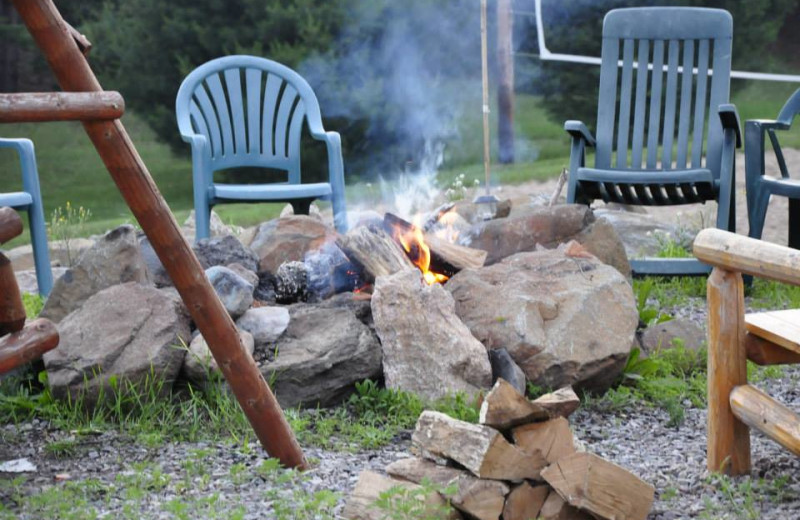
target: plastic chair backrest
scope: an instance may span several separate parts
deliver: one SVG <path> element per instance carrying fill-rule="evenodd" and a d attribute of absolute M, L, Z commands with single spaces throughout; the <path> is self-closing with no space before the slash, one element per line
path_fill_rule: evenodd
<path fill-rule="evenodd" d="M 644 162 L 646 170 L 686 169 L 688 160 L 691 168 L 708 168 L 718 179 L 722 152 L 721 125 L 717 112 L 718 105 L 728 103 L 730 79 L 733 19 L 727 11 L 716 9 L 665 7 L 649 7 L 612 10 L 604 18 L 599 102 L 598 106 L 596 167 L 641 170 Z M 705 135 L 708 148 L 702 165 Z"/>
<path fill-rule="evenodd" d="M 260 57 L 235 55 L 212 60 L 197 68 L 183 80 L 176 101 L 176 112 L 181 136 L 203 135 L 207 141 L 206 154 L 212 172 L 233 167 L 261 167 L 288 171 L 288 183 L 300 183 L 300 140 L 303 123 L 306 117 L 312 131 L 323 128 L 318 100 L 309 84 L 293 70 L 276 62 Z"/>

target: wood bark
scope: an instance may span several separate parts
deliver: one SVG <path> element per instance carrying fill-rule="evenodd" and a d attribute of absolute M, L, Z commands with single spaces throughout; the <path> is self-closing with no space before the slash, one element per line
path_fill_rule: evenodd
<path fill-rule="evenodd" d="M 696 257 L 705 263 L 728 270 L 796 285 L 800 285 L 800 250 L 793 249 L 717 229 L 705 229 L 698 234 L 693 244 L 693 252 Z"/>
<path fill-rule="evenodd" d="M 351 261 L 355 261 L 363 267 L 365 271 L 373 280 L 379 276 L 390 275 L 406 269 L 416 269 L 398 243 L 382 229 L 368 226 L 360 226 L 351 230 L 345 235 L 337 239 L 337 244 Z"/>
<path fill-rule="evenodd" d="M 710 471 L 718 471 L 734 475 L 747 474 L 750 469 L 750 441 L 748 428 L 734 416 L 729 403 L 729 396 L 734 387 L 747 383 L 746 354 L 744 343 L 745 330 L 743 284 L 741 274 L 714 268 L 707 281 L 708 328 L 708 391 L 707 466 Z"/>
<path fill-rule="evenodd" d="M 1 245 L 20 235 L 23 231 L 23 223 L 18 213 L 13 209 L 9 207 L 0 207 L 0 245 Z"/>
<path fill-rule="evenodd" d="M 84 127 L 126 202 L 138 221 L 182 298 L 255 432 L 267 452 L 289 467 L 306 468 L 306 461 L 281 409 L 254 361 L 242 344 L 237 329 L 206 277 L 202 266 L 187 242 L 120 120 L 83 122 Z M 44 54 L 62 89 L 69 92 L 96 92 L 102 89 L 69 29 L 51 0 L 13 0 L 14 5 L 37 44 Z"/>
<path fill-rule="evenodd" d="M 551 417 L 561 417 L 568 418 L 580 405 L 580 401 L 577 395 L 571 387 L 564 387 L 552 393 L 543 395 L 533 401 L 533 402 L 549 411 Z"/>
<path fill-rule="evenodd" d="M 504 164 L 513 163 L 515 159 L 514 140 L 514 108 L 515 96 L 514 92 L 513 17 L 511 6 L 511 0 L 497 0 L 497 43 L 498 73 L 497 95 L 498 107 L 498 156 L 499 162 Z"/>
<path fill-rule="evenodd" d="M 426 233 L 421 231 L 423 239 L 430 249 L 430 271 L 443 274 L 449 277 L 464 269 L 471 268 L 476 269 L 484 266 L 488 252 L 455 244 L 439 238 L 432 234 Z M 389 235 L 399 231 L 403 233 L 413 233 L 418 229 L 415 225 L 391 213 L 386 213 L 384 217 L 384 228 Z"/>
<path fill-rule="evenodd" d="M 562 458 L 542 471 L 542 477 L 572 506 L 589 512 L 599 518 L 612 520 L 645 520 L 653 504 L 655 489 L 628 471 L 593 454 L 587 453 L 575 453 Z"/>
<path fill-rule="evenodd" d="M 744 385 L 735 387 L 730 396 L 730 404 L 734 415 L 742 422 L 750 427 L 755 428 L 774 440 L 796 455 L 800 456 L 800 417 L 788 408 L 765 393 L 750 385 Z"/>
<path fill-rule="evenodd" d="M 545 422 L 528 424 L 514 429 L 512 433 L 515 444 L 528 453 L 540 453 L 546 460 L 548 464 L 553 464 L 563 457 L 575 452 L 573 437 L 568 421 L 563 416 Z"/>
<path fill-rule="evenodd" d="M 533 403 L 520 393 L 509 383 L 499 377 L 492 389 L 485 397 L 481 406 L 479 416 L 479 423 L 488 426 L 501 430 L 505 430 L 514 426 L 531 422 L 549 419 L 549 414 L 547 410 Z"/>
<path fill-rule="evenodd" d="M 550 492 L 550 487 L 543 485 L 534 487 L 527 482 L 525 482 L 515 487 L 507 496 L 502 515 L 503 520 L 528 520 L 538 518 L 543 505 Z"/>
<path fill-rule="evenodd" d="M 7 334 L 16 332 L 22 329 L 26 318 L 26 314 L 21 296 L 14 271 L 10 261 L 4 254 L 0 253 L 0 336 Z"/>
<path fill-rule="evenodd" d="M 0 94 L 0 123 L 66 121 L 112 120 L 120 118 L 124 112 L 124 100 L 118 92 L 110 91 L 101 92 L 64 92 Z"/>
<path fill-rule="evenodd" d="M 438 459 L 445 458 L 457 462 L 480 478 L 504 480 L 538 479 L 542 468 L 546 467 L 546 461 L 542 455 L 528 453 L 506 441 L 502 434 L 493 428 L 457 420 L 439 412 L 425 411 L 418 420 L 415 431 L 412 436 L 412 452 L 428 459 Z"/>
<path fill-rule="evenodd" d="M 479 520 L 498 520 L 504 509 L 505 497 L 509 492 L 509 487 L 500 481 L 479 479 L 468 472 L 456 468 L 439 465 L 433 462 L 417 458 L 410 458 L 397 461 L 387 466 L 385 471 L 391 476 L 419 484 L 425 478 L 444 489 L 452 485 L 456 488 L 454 493 L 444 495 L 455 508 Z"/>
<path fill-rule="evenodd" d="M 43 354 L 56 347 L 59 341 L 58 331 L 53 323 L 46 319 L 41 318 L 33 321 L 18 332 L 0 337 L 0 374 L 7 372 L 15 368 L 40 358 Z"/>
<path fill-rule="evenodd" d="M 378 508 L 375 504 L 381 494 L 386 492 L 393 488 L 398 487 L 410 491 L 417 491 L 421 489 L 419 485 L 412 483 L 393 479 L 371 471 L 365 470 L 360 473 L 358 481 L 353 491 L 346 501 L 342 514 L 344 518 L 351 520 L 382 520 L 388 517 L 389 513 Z M 437 511 L 446 506 L 446 502 L 438 493 L 433 492 L 424 500 L 429 516 Z M 450 514 L 444 518 L 456 520 L 462 517 L 452 508 Z"/>

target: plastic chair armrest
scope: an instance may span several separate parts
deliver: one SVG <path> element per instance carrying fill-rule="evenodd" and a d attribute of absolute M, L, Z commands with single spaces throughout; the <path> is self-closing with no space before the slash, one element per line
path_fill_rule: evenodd
<path fill-rule="evenodd" d="M 595 140 L 591 133 L 585 125 L 585 124 L 580 121 L 574 120 L 567 120 L 564 125 L 564 129 L 574 138 L 578 138 L 583 139 L 588 146 L 595 147 Z"/>
<path fill-rule="evenodd" d="M 718 111 L 723 129 L 731 129 L 735 131 L 736 141 L 736 148 L 740 148 L 742 144 L 741 125 L 739 116 L 734 104 L 723 104 L 719 106 Z"/>

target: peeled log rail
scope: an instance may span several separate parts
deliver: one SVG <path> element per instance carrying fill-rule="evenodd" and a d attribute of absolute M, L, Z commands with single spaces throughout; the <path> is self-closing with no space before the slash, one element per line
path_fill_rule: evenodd
<path fill-rule="evenodd" d="M 729 401 L 733 413 L 741 422 L 760 431 L 796 455 L 800 455 L 800 418 L 788 408 L 765 393 L 750 385 L 737 386 L 731 393 Z"/>
<path fill-rule="evenodd" d="M 7 257 L 0 252 L 0 336 L 7 334 L 16 332 L 22 329 L 26 318 L 26 314 L 14 272 L 11 264 Z"/>
<path fill-rule="evenodd" d="M 0 123 L 33 122 L 110 120 L 117 119 L 123 115 L 125 106 L 123 97 L 116 91 L 103 91 L 101 92 L 61 92 L 0 94 Z"/>
<path fill-rule="evenodd" d="M 729 270 L 800 286 L 800 251 L 769 243 L 717 229 L 705 229 L 698 234 L 693 244 L 693 253 L 698 259 L 707 264 Z"/>
<path fill-rule="evenodd" d="M 305 468 L 307 463 L 281 409 L 254 361 L 242 344 L 237 329 L 209 282 L 202 267 L 157 188 L 121 122 L 115 121 L 84 121 L 83 125 L 122 195 L 144 231 L 186 305 L 256 434 L 267 452 L 288 467 Z M 12 0 L 15 8 L 47 60 L 63 90 L 80 92 L 103 91 L 68 27 L 51 0 Z"/>
<path fill-rule="evenodd" d="M 2 207 L 0 210 L 0 245 L 1 245 L 20 235 L 23 230 L 23 226 L 21 218 L 15 210 L 9 207 Z"/>
<path fill-rule="evenodd" d="M 420 231 L 430 250 L 430 270 L 448 276 L 452 276 L 463 269 L 483 267 L 488 253 L 485 251 L 450 243 L 431 234 Z M 404 232 L 413 232 L 419 229 L 415 225 L 391 213 L 386 213 L 384 217 L 384 229 L 391 234 L 399 228 Z"/>
<path fill-rule="evenodd" d="M 59 342 L 59 336 L 55 325 L 47 319 L 41 318 L 30 323 L 18 332 L 4 336 L 0 338 L 0 375 L 24 364 L 34 361 L 39 358 L 45 353 L 55 348 Z"/>
<path fill-rule="evenodd" d="M 744 314 L 743 280 L 740 274 L 714 267 L 707 283 L 708 327 L 708 369 L 707 468 L 711 471 L 736 475 L 747 474 L 750 469 L 750 440 L 748 428 L 733 415 L 729 402 L 729 395 L 735 386 L 747 384 Z"/>

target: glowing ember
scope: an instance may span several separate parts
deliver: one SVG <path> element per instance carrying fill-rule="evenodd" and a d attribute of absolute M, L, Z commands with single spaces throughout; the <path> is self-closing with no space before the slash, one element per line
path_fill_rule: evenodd
<path fill-rule="evenodd" d="M 425 282 L 429 285 L 436 283 L 442 283 L 448 280 L 448 276 L 430 271 L 430 249 L 425 242 L 423 234 L 420 228 L 413 225 L 410 229 L 404 232 L 398 230 L 396 237 L 403 247 L 411 260 L 422 272 Z"/>

